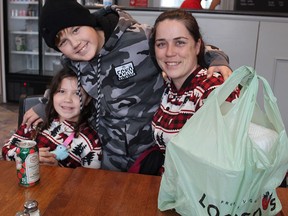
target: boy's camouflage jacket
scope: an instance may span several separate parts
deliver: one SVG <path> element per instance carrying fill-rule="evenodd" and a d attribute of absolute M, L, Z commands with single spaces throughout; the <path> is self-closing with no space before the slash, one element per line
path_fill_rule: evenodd
<path fill-rule="evenodd" d="M 139 155 L 154 144 L 152 136 L 151 120 L 155 112 L 159 105 L 164 88 L 162 74 L 149 55 L 149 37 L 152 30 L 150 26 L 138 23 L 131 16 L 114 5 L 114 6 L 104 8 L 94 13 L 96 17 L 110 13 L 117 12 L 119 16 L 119 21 L 111 35 L 98 55 L 89 62 L 78 62 L 72 61 L 63 56 L 61 62 L 71 67 L 80 77 L 82 86 L 94 100 L 95 108 L 99 110 L 99 126 L 98 131 L 103 147 L 102 169 L 122 171 L 127 171 Z M 228 65 L 228 57 L 222 52 L 218 50 L 211 50 L 206 55 L 208 64 L 213 65 Z M 96 115 L 91 124 L 96 125 Z M 97 101 L 100 101 L 99 106 L 97 106 Z M 213 64 L 211 60 L 216 60 Z"/>

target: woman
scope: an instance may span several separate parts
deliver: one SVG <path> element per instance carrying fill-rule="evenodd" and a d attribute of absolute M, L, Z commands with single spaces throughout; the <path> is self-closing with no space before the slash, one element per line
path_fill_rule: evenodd
<path fill-rule="evenodd" d="M 167 76 L 166 88 L 162 97 L 161 103 L 159 108 L 154 115 L 152 124 L 154 133 L 154 138 L 161 151 L 165 153 L 166 145 L 170 139 L 178 133 L 186 122 L 204 103 L 204 101 L 212 91 L 224 82 L 223 76 L 219 73 L 214 73 L 211 78 L 207 78 L 207 70 L 204 63 L 204 43 L 202 39 L 196 19 L 192 15 L 192 14 L 181 9 L 166 11 L 156 19 L 151 41 L 152 45 L 152 55 L 154 55 L 158 64 Z M 238 97 L 239 91 L 235 90 L 227 99 L 229 102 Z"/>

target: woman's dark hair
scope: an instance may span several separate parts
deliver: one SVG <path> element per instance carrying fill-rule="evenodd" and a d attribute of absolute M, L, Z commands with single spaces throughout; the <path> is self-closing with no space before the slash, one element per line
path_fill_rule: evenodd
<path fill-rule="evenodd" d="M 58 118 L 59 116 L 54 107 L 53 102 L 53 98 L 54 94 L 56 94 L 60 87 L 61 82 L 64 78 L 75 77 L 77 80 L 77 76 L 75 72 L 70 69 L 66 67 L 63 67 L 53 78 L 50 84 L 50 86 L 49 99 L 45 110 L 46 114 L 46 118 L 43 125 L 43 129 L 47 129 L 55 118 Z M 92 116 L 93 108 L 92 99 L 87 106 L 86 105 L 82 111 L 81 109 L 80 115 L 78 120 L 79 121 L 74 124 L 75 130 L 74 130 L 76 137 L 77 137 L 81 128 L 81 125 L 84 123 Z M 79 94 L 79 97 L 81 97 L 81 94 Z"/>
<path fill-rule="evenodd" d="M 159 15 L 154 24 L 154 26 L 151 34 L 150 43 L 149 41 L 150 47 L 150 52 L 153 59 L 155 59 L 155 51 L 154 47 L 155 43 L 155 39 L 157 28 L 159 23 L 165 20 L 176 20 L 182 22 L 185 26 L 190 34 L 196 42 L 200 39 L 201 43 L 201 45 L 199 53 L 197 57 L 198 63 L 200 65 L 203 67 L 207 67 L 206 66 L 204 59 L 205 47 L 204 42 L 202 38 L 198 24 L 194 16 L 189 12 L 182 9 L 177 9 L 173 10 L 168 10 Z"/>

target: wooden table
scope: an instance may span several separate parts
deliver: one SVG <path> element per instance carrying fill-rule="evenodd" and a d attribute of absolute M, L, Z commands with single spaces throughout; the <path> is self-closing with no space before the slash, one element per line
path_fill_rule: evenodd
<path fill-rule="evenodd" d="M 288 188 L 277 188 L 277 194 L 281 202 L 282 206 L 282 211 L 276 216 L 288 216 Z"/>
<path fill-rule="evenodd" d="M 66 183 L 73 170 L 72 169 L 56 167 L 44 166 L 40 166 L 40 181 L 38 184 L 28 188 L 18 185 L 18 179 L 16 173 L 16 167 L 15 162 L 7 161 L 0 161 L 0 216 L 14 216 L 16 212 L 24 210 L 23 204 L 30 199 L 34 199 L 38 201 L 39 205 L 40 212 L 44 212 L 49 204 L 61 190 L 62 186 Z"/>
<path fill-rule="evenodd" d="M 156 176 L 152 176 L 135 174 L 100 170 L 96 170 L 81 168 L 77 168 L 70 177 L 70 181 L 66 183 L 63 189 L 50 204 L 44 214 L 45 215 L 98 215 L 113 216 L 117 215 L 130 216 L 135 216 L 172 215 L 179 215 L 173 211 L 160 212 L 157 207 L 158 192 L 161 178 Z"/>
<path fill-rule="evenodd" d="M 37 185 L 27 188 L 18 185 L 18 180 L 16 174 L 15 162 L 0 161 L 0 216 L 13 216 L 17 212 L 23 209 L 24 202 L 29 199 L 34 199 L 38 201 L 41 215 L 45 216 L 86 215 L 84 216 L 95 215 L 113 216 L 117 215 L 130 216 L 134 215 L 141 216 L 151 216 L 155 215 L 160 216 L 174 216 L 179 214 L 173 211 L 160 212 L 157 207 L 158 194 L 161 177 L 99 170 L 83 168 L 71 169 L 57 167 L 43 166 L 40 167 L 40 181 Z M 284 209 L 276 216 L 288 216 L 288 188 L 278 188 L 277 193 Z"/>

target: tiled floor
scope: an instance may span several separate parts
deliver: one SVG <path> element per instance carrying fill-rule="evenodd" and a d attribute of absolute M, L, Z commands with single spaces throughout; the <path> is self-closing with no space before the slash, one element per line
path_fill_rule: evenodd
<path fill-rule="evenodd" d="M 13 112 L 17 113 L 18 115 L 18 103 L 0 103 L 0 107 L 2 107 Z"/>

